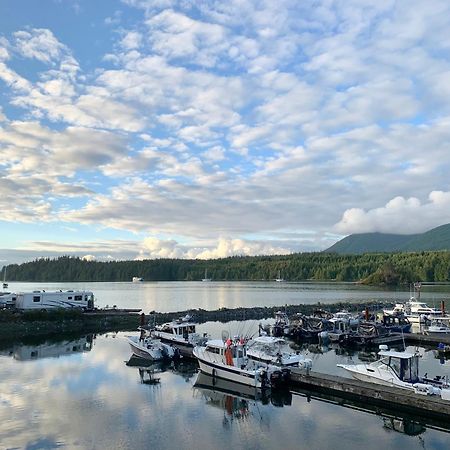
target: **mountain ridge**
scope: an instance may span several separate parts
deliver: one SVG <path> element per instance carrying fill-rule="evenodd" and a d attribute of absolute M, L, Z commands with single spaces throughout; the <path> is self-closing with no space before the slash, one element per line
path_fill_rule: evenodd
<path fill-rule="evenodd" d="M 382 233 L 377 232 L 369 233 L 352 234 L 337 242 L 323 252 L 327 253 L 350 254 L 372 253 L 381 252 L 406 252 L 450 250 L 450 223 L 436 227 L 423 233 L 407 235 Z"/>

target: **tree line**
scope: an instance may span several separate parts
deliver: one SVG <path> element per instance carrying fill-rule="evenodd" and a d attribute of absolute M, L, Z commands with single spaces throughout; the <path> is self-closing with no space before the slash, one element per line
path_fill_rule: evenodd
<path fill-rule="evenodd" d="M 146 281 L 193 281 L 202 279 L 207 268 L 209 278 L 218 281 L 251 281 L 274 280 L 280 274 L 286 281 L 344 281 L 391 285 L 409 283 L 414 281 L 435 282 L 450 282 L 450 251 L 431 251 L 427 252 L 382 253 L 369 253 L 361 255 L 341 255 L 334 253 L 299 253 L 287 255 L 255 256 L 236 256 L 227 258 L 210 260 L 165 259 L 118 261 L 103 262 L 97 261 L 87 261 L 77 257 L 65 256 L 57 258 L 43 258 L 20 264 L 7 265 L 8 281 L 49 282 L 116 281 L 130 281 L 135 276 L 141 277 Z"/>

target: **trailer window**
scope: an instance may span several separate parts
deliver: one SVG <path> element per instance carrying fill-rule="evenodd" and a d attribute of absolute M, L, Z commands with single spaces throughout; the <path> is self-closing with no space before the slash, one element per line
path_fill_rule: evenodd
<path fill-rule="evenodd" d="M 75 296 L 75 301 L 81 301 L 82 300 L 82 296 L 78 295 Z"/>
<path fill-rule="evenodd" d="M 72 300 L 72 296 L 70 296 L 69 295 L 68 300 Z"/>
<path fill-rule="evenodd" d="M 33 302 L 40 302 L 40 296 L 33 296 Z"/>

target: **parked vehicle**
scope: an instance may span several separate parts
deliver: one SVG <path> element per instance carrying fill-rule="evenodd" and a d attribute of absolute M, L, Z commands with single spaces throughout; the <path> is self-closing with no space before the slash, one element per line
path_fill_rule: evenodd
<path fill-rule="evenodd" d="M 94 309 L 94 294 L 90 291 L 80 291 L 76 290 L 61 291 L 63 290 L 55 291 L 36 290 L 31 292 L 23 292 L 17 293 L 15 304 L 16 309 L 21 310 L 47 310 L 59 308 L 69 309 L 71 308 L 75 309 L 90 310 Z"/>

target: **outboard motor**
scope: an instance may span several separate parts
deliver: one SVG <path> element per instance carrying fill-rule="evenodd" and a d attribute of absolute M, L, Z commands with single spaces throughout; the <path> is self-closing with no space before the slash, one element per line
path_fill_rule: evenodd
<path fill-rule="evenodd" d="M 283 374 L 281 370 L 276 370 L 270 374 L 270 381 L 271 387 L 278 387 L 282 385 L 283 381 Z"/>

